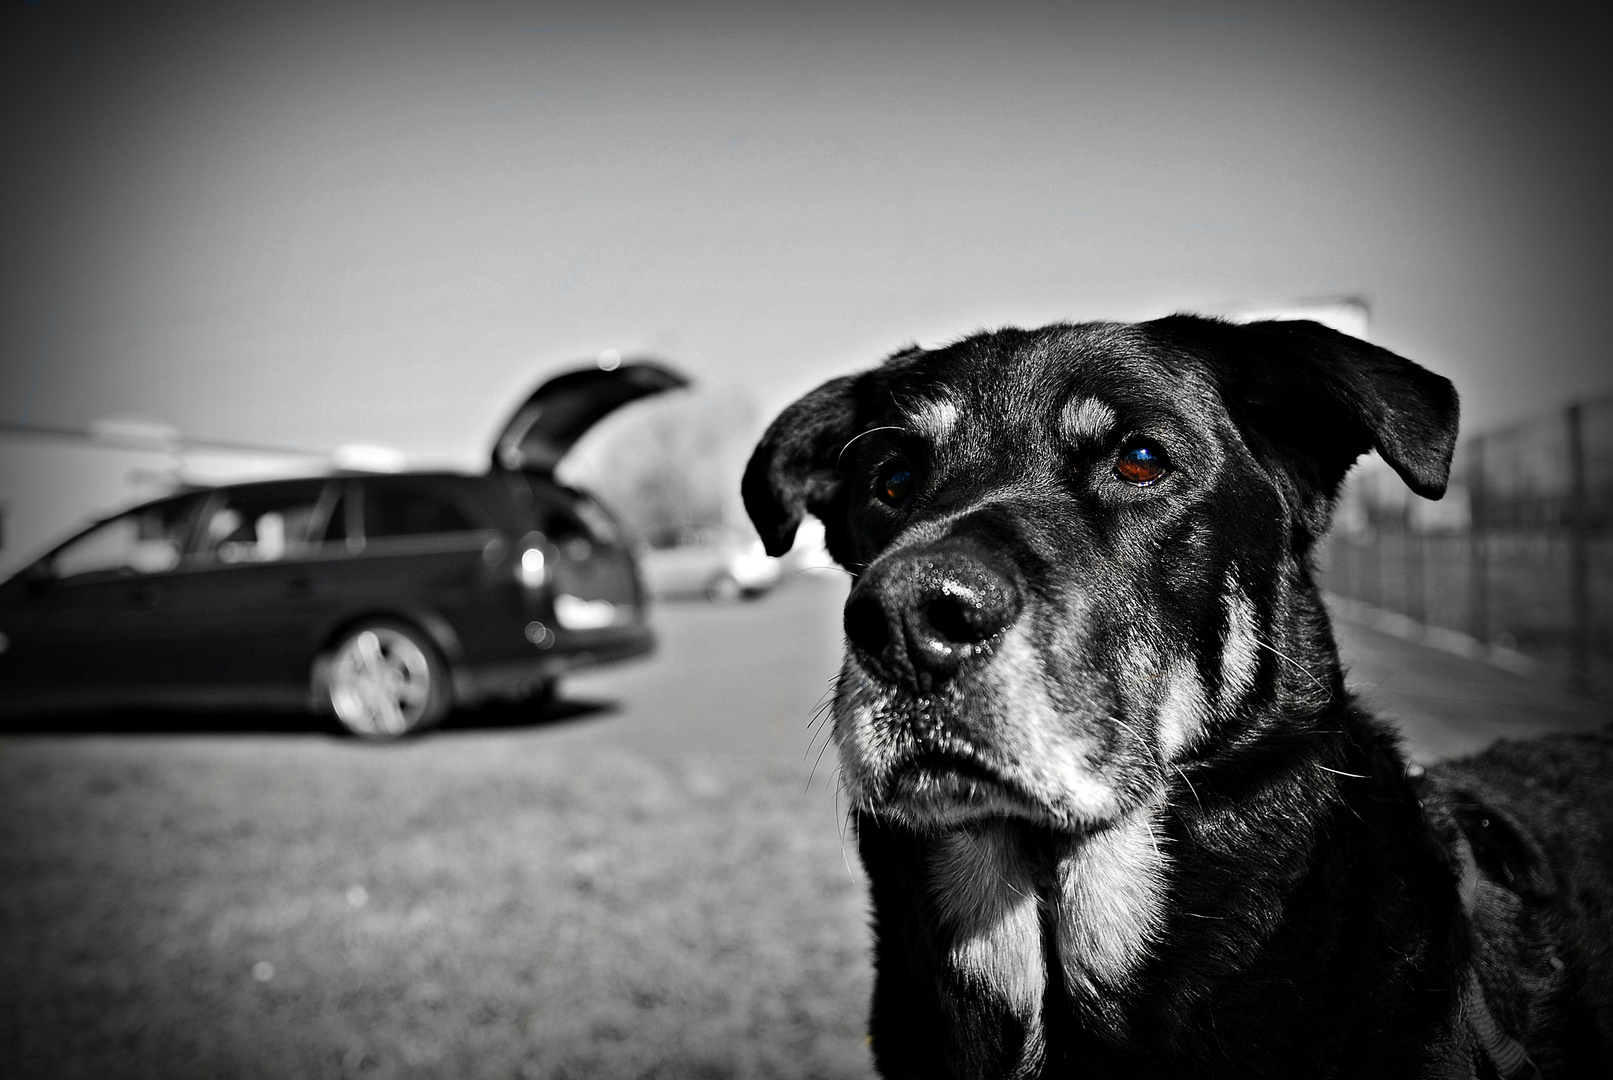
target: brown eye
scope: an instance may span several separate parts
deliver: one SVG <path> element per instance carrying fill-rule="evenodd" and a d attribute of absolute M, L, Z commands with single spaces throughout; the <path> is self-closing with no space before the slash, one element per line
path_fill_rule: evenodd
<path fill-rule="evenodd" d="M 908 500 L 914 486 L 913 474 L 904 463 L 897 462 L 886 466 L 881 470 L 876 480 L 875 493 L 883 501 L 891 505 L 898 505 Z"/>
<path fill-rule="evenodd" d="M 1168 470 L 1168 463 L 1163 449 L 1153 442 L 1145 440 L 1134 440 L 1125 445 L 1117 457 L 1114 470 L 1116 477 L 1126 483 L 1141 487 L 1153 484 L 1162 478 Z"/>

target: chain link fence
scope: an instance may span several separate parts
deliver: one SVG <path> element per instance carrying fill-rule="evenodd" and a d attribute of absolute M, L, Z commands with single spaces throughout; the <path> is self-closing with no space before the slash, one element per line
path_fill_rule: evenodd
<path fill-rule="evenodd" d="M 1373 457 L 1352 475 L 1343 492 L 1333 531 L 1317 558 L 1324 589 L 1369 613 L 1396 619 L 1405 632 L 1563 682 L 1580 694 L 1613 699 L 1613 396 L 1572 405 L 1554 416 L 1467 438 L 1458 446 L 1449 492 L 1437 503 L 1412 495 L 1384 463 Z"/>

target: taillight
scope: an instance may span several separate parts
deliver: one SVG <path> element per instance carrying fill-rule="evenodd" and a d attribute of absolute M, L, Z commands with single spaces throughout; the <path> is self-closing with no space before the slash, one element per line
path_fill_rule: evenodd
<path fill-rule="evenodd" d="M 516 575 L 521 584 L 528 588 L 539 588 L 547 583 L 549 576 L 549 559 L 546 553 L 546 542 L 541 533 L 529 533 L 522 541 L 520 553 L 514 564 Z"/>

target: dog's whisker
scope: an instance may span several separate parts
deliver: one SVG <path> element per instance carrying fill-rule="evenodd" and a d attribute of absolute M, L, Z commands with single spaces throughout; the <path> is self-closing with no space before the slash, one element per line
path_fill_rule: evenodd
<path fill-rule="evenodd" d="M 846 858 L 845 847 L 846 827 L 850 811 L 841 811 L 840 800 L 842 786 L 837 777 L 833 798 L 836 818 L 839 847 L 844 862 Z M 847 866 L 848 874 L 850 870 L 848 862 Z"/>
<path fill-rule="evenodd" d="M 850 572 L 843 567 L 836 565 L 814 566 L 801 567 L 792 572 L 791 577 L 796 578 L 805 575 L 818 572 L 833 572 L 845 575 L 849 578 L 853 576 Z"/>
<path fill-rule="evenodd" d="M 810 730 L 821 724 L 824 718 L 832 708 L 838 696 L 840 687 L 841 677 L 838 672 L 827 680 L 827 686 L 814 706 L 811 718 L 806 726 Z"/>
<path fill-rule="evenodd" d="M 854 884 L 858 883 L 857 876 L 851 864 L 846 849 L 846 831 L 852 820 L 853 810 L 849 806 L 843 814 L 840 809 L 839 797 L 844 788 L 843 769 L 836 768 L 836 779 L 835 803 L 840 851 L 849 880 Z"/>
<path fill-rule="evenodd" d="M 813 729 L 809 726 L 810 735 L 808 744 L 802 755 L 802 761 L 806 760 L 811 755 L 816 744 L 819 736 L 822 732 Z"/>
<path fill-rule="evenodd" d="M 1179 766 L 1172 766 L 1181 777 L 1194 797 L 1195 802 L 1201 810 L 1203 809 L 1202 802 L 1199 797 L 1194 786 L 1184 770 Z"/>
<path fill-rule="evenodd" d="M 1163 854 L 1160 846 L 1158 832 L 1153 821 L 1149 821 L 1147 831 L 1149 841 L 1155 853 L 1156 859 L 1163 860 Z"/>
<path fill-rule="evenodd" d="M 886 425 L 865 430 L 850 438 L 842 447 L 836 460 L 836 469 L 840 470 L 845 453 L 856 441 L 866 435 L 881 431 L 894 431 L 906 433 L 906 429 L 896 425 Z"/>
<path fill-rule="evenodd" d="M 1341 776 L 1360 779 L 1370 779 L 1370 777 L 1363 774 L 1352 773 L 1328 767 L 1316 763 L 1316 767 L 1326 772 Z"/>
<path fill-rule="evenodd" d="M 805 790 L 809 790 L 817 768 L 827 750 L 832 742 L 832 738 L 825 737 L 822 746 L 819 750 L 816 758 L 810 771 Z"/>
<path fill-rule="evenodd" d="M 1140 743 L 1145 742 L 1139 733 L 1131 726 L 1117 717 L 1112 715 L 1107 715 L 1107 719 L 1129 733 Z"/>
<path fill-rule="evenodd" d="M 1332 696 L 1330 688 L 1324 683 L 1310 670 L 1257 634 L 1251 637 L 1257 645 L 1270 651 L 1306 677 L 1320 690 L 1326 695 L 1327 701 L 1331 704 Z"/>
<path fill-rule="evenodd" d="M 1031 899 L 1031 894 L 1026 893 L 1004 876 L 1000 868 L 993 867 L 993 873 L 1000 884 L 1015 895 L 1023 899 Z"/>
<path fill-rule="evenodd" d="M 854 884 L 858 884 L 858 880 L 845 849 L 844 841 L 844 837 L 842 837 L 841 851 L 843 859 L 843 864 L 848 875 L 848 879 Z"/>

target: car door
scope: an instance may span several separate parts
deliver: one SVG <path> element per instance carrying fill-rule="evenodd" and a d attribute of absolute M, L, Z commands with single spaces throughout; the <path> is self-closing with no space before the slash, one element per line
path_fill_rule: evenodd
<path fill-rule="evenodd" d="M 445 622 L 457 641 L 473 643 L 494 630 L 485 608 L 488 579 L 496 574 L 508 579 L 508 570 L 495 570 L 484 556 L 490 544 L 503 541 L 482 508 L 462 490 L 466 478 L 444 475 L 362 477 L 351 485 L 360 526 L 350 543 L 357 552 L 346 565 L 337 585 L 343 612 L 398 616 L 420 624 L 435 638 Z"/>
<path fill-rule="evenodd" d="M 97 524 L 68 541 L 6 585 L 3 619 L 9 646 L 0 660 L 0 696 L 4 705 L 72 707 L 143 703 L 153 699 L 165 645 L 158 627 L 160 601 L 187 548 L 199 502 L 194 496 L 152 503 Z"/>
<path fill-rule="evenodd" d="M 157 632 L 163 640 L 162 677 L 192 698 L 234 705 L 288 705 L 305 701 L 314 630 L 332 602 L 329 585 L 331 552 L 323 536 L 329 522 L 339 518 L 340 484 L 324 479 L 255 484 L 219 489 L 199 512 L 195 540 L 181 567 L 166 580 L 156 605 Z"/>

